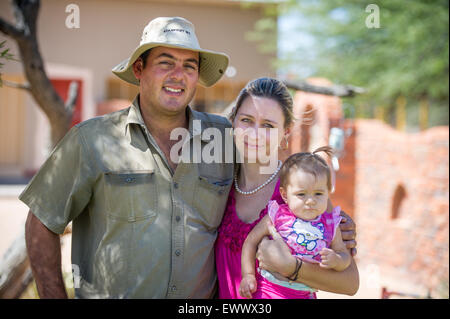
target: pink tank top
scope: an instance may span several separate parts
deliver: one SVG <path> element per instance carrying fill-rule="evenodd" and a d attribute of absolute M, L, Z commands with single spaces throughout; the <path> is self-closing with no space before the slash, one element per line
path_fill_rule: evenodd
<path fill-rule="evenodd" d="M 335 207 L 331 213 L 324 212 L 314 220 L 304 220 L 295 216 L 289 208 L 287 204 L 279 204 L 273 200 L 268 203 L 268 213 L 277 231 L 290 248 L 293 255 L 307 262 L 316 263 L 321 263 L 321 257 L 319 253 L 325 247 L 329 248 L 334 237 L 336 230 L 341 220 L 340 211 L 340 207 Z"/>

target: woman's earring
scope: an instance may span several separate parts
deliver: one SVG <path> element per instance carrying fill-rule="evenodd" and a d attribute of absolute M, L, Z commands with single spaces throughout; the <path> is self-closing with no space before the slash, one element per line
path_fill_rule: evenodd
<path fill-rule="evenodd" d="M 285 140 L 285 144 L 284 148 L 281 144 L 280 142 L 280 149 L 285 150 L 287 150 L 289 146 L 288 141 L 289 140 L 285 137 L 283 137 L 284 142 Z"/>

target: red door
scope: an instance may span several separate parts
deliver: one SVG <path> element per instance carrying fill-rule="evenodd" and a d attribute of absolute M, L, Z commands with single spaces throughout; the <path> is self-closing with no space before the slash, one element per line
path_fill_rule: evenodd
<path fill-rule="evenodd" d="M 78 84 L 78 94 L 75 106 L 73 112 L 71 127 L 81 122 L 82 118 L 82 101 L 83 95 L 82 84 L 82 80 L 77 78 L 71 79 L 63 78 L 65 79 L 52 78 L 54 79 L 50 79 L 51 82 L 59 96 L 65 101 L 67 100 L 68 92 L 71 81 L 76 81 Z"/>

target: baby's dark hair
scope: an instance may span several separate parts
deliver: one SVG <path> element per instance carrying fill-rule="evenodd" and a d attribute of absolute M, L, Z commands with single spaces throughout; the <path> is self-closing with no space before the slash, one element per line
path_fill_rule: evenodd
<path fill-rule="evenodd" d="M 327 180 L 327 187 L 330 192 L 332 188 L 331 177 L 330 169 L 326 161 L 315 153 L 321 152 L 325 152 L 330 158 L 333 153 L 333 149 L 328 146 L 324 146 L 319 148 L 312 152 L 306 152 L 296 153 L 288 157 L 281 167 L 279 175 L 280 177 L 280 186 L 285 188 L 289 182 L 289 175 L 292 170 L 302 170 L 308 173 L 313 174 L 316 178 L 322 174 L 326 174 Z"/>

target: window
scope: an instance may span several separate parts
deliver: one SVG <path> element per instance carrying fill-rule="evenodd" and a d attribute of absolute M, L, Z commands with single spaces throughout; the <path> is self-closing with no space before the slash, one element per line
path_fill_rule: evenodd
<path fill-rule="evenodd" d="M 400 213 L 401 208 L 405 198 L 407 197 L 406 191 L 403 185 L 398 185 L 396 188 L 393 198 L 391 212 L 391 219 L 394 220 L 398 218 Z"/>

